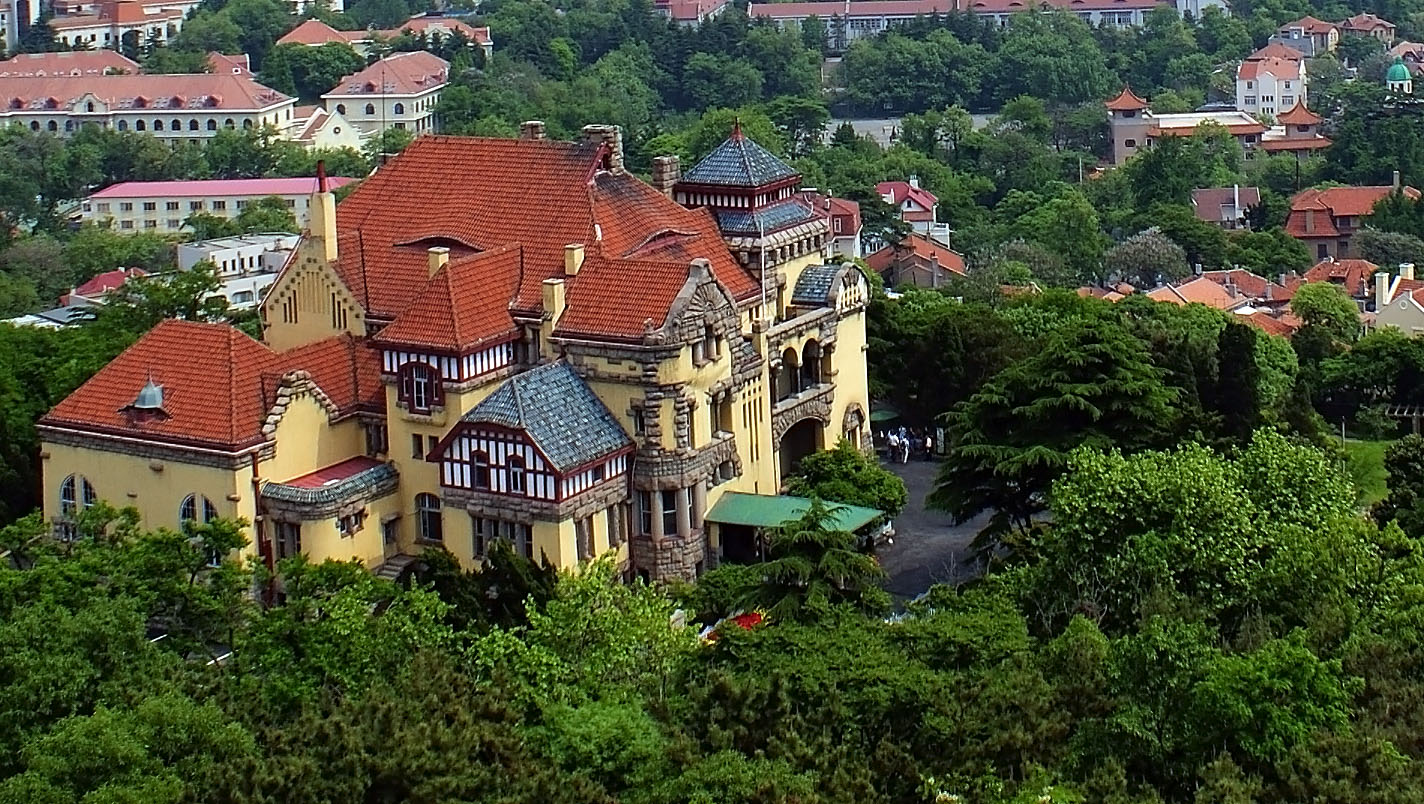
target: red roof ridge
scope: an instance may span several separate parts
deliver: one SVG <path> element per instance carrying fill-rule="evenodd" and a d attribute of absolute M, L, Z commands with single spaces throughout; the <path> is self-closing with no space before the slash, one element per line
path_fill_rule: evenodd
<path fill-rule="evenodd" d="M 1130 85 L 1125 85 L 1120 93 L 1115 97 L 1105 102 L 1105 107 L 1111 111 L 1122 111 L 1139 110 L 1148 108 L 1148 101 L 1138 96 L 1131 90 Z"/>

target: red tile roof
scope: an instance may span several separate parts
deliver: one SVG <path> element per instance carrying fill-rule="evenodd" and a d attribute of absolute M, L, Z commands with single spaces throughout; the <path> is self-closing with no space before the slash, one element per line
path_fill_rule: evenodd
<path fill-rule="evenodd" d="M 1278 79 L 1298 80 L 1303 68 L 1303 61 L 1269 57 L 1241 62 L 1238 72 L 1238 79 L 1257 79 L 1261 73 L 1268 73 Z"/>
<path fill-rule="evenodd" d="M 60 108 L 66 108 L 90 93 L 116 110 L 150 109 L 161 110 L 256 110 L 291 101 L 290 97 L 254 82 L 249 75 L 204 74 L 142 74 L 62 76 L 0 77 L 0 105 L 11 109 L 44 108 L 47 101 L 56 99 Z"/>
<path fill-rule="evenodd" d="M 42 53 L 24 53 L 18 54 L 0 63 L 0 77 L 66 75 L 92 75 L 115 71 L 137 74 L 140 70 L 140 64 L 113 50 L 101 49 L 88 51 L 73 51 Z"/>
<path fill-rule="evenodd" d="M 1229 270 L 1205 271 L 1200 276 L 1222 286 L 1230 285 L 1235 287 L 1239 296 L 1255 301 L 1286 301 L 1294 295 L 1293 288 L 1281 285 L 1244 269 L 1231 269 Z"/>
<path fill-rule="evenodd" d="M 279 482 L 283 485 L 292 487 L 313 489 L 353 477 L 362 472 L 383 465 L 383 462 L 367 456 L 356 456 L 316 470 L 307 474 Z"/>
<path fill-rule="evenodd" d="M 609 337 L 622 340 L 639 340 L 646 331 L 658 329 L 664 324 L 673 300 L 689 279 L 690 263 L 686 261 L 652 260 L 610 260 L 596 258 L 588 260 L 570 285 L 567 294 L 567 309 L 555 330 L 559 335 Z M 630 277 L 636 277 L 636 292 L 630 292 Z"/>
<path fill-rule="evenodd" d="M 1307 109 L 1301 102 L 1297 101 L 1290 109 L 1278 115 L 1277 120 L 1280 124 L 1293 125 L 1313 125 L 1322 122 L 1323 118 Z"/>
<path fill-rule="evenodd" d="M 69 298 L 73 295 L 89 298 L 97 298 L 121 286 L 130 279 L 146 276 L 147 272 L 137 268 L 117 269 L 99 274 L 75 288 L 72 292 L 61 297 L 61 304 L 69 304 Z"/>
<path fill-rule="evenodd" d="M 1361 13 L 1344 20 L 1339 27 L 1345 30 L 1366 33 L 1370 33 L 1377 30 L 1383 30 L 1388 31 L 1397 28 L 1394 24 L 1371 13 Z"/>
<path fill-rule="evenodd" d="M 422 33 L 448 35 L 455 32 L 461 33 L 473 42 L 483 45 L 490 44 L 490 29 L 486 27 L 475 27 L 457 19 L 436 14 L 415 16 L 399 27 L 382 33 L 389 38 L 409 30 L 413 34 Z"/>
<path fill-rule="evenodd" d="M 1252 313 L 1238 316 L 1240 320 L 1270 335 L 1290 338 L 1298 328 L 1298 325 L 1258 310 Z"/>
<path fill-rule="evenodd" d="M 1286 232 L 1296 237 L 1316 237 L 1337 236 L 1339 232 L 1332 218 L 1344 216 L 1369 216 L 1377 202 L 1387 197 L 1394 190 L 1390 185 L 1370 186 L 1336 187 L 1321 189 L 1308 189 L 1296 195 L 1292 200 L 1285 227 Z M 1416 188 L 1405 186 L 1402 191 L 1408 198 L 1417 199 L 1421 196 Z M 1314 212 L 1314 226 L 1307 230 L 1306 211 Z"/>
<path fill-rule="evenodd" d="M 342 42 L 349 43 L 367 40 L 370 32 L 364 30 L 354 31 L 339 31 L 318 19 L 307 19 L 278 39 L 276 44 L 288 44 L 319 45 L 331 42 Z"/>
<path fill-rule="evenodd" d="M 1109 111 L 1124 111 L 1139 110 L 1148 108 L 1148 102 L 1135 94 L 1129 87 L 1125 86 L 1118 96 L 1108 101 L 1104 105 Z"/>
<path fill-rule="evenodd" d="M 913 257 L 928 266 L 937 257 L 941 268 L 960 275 L 967 274 L 965 262 L 962 255 L 918 233 L 912 233 L 898 244 L 885 247 L 866 258 L 867 265 L 878 273 L 883 273 L 893 267 L 897 261 Z"/>
<path fill-rule="evenodd" d="M 307 19 L 277 40 L 277 44 L 298 44 L 316 46 L 331 42 L 343 42 L 352 45 L 369 42 L 374 34 L 387 39 L 393 38 L 406 31 L 430 34 L 434 33 L 447 34 L 457 31 L 481 46 L 490 44 L 490 29 L 486 27 L 475 27 L 454 18 L 437 15 L 420 15 L 393 29 L 376 31 L 371 30 L 339 31 L 319 20 Z"/>
<path fill-rule="evenodd" d="M 1287 31 L 1298 28 L 1309 34 L 1327 34 L 1338 27 L 1334 24 L 1311 16 L 1307 16 L 1295 21 L 1287 23 L 1279 27 L 1279 31 Z"/>
<path fill-rule="evenodd" d="M 518 332 L 509 310 L 524 269 L 522 248 L 517 244 L 509 244 L 490 251 L 461 257 L 442 267 L 418 294 L 414 302 L 375 337 L 381 343 L 462 354 L 494 341 L 507 339 Z"/>
<path fill-rule="evenodd" d="M 1299 138 L 1276 138 L 1262 141 L 1261 147 L 1268 152 L 1278 152 L 1309 151 L 1323 149 L 1329 147 L 1333 142 L 1329 139 L 1318 135 L 1313 137 Z"/>
<path fill-rule="evenodd" d="M 427 248 L 437 245 L 451 248 L 451 263 L 475 253 L 517 243 L 521 246 L 524 266 L 511 306 L 517 311 L 538 312 L 542 304 L 541 281 L 563 275 L 565 245 L 585 244 L 585 267 L 569 282 L 567 322 L 578 323 L 593 289 L 579 290 L 579 284 L 594 285 L 601 259 L 618 264 L 621 293 L 614 306 L 662 297 L 639 272 L 642 262 L 678 263 L 685 279 L 688 264 L 699 257 L 710 260 L 715 277 L 738 301 L 753 298 L 760 292 L 757 279 L 730 254 L 708 210 L 688 210 L 631 175 L 602 170 L 603 146 L 591 143 L 436 136 L 421 137 L 367 179 L 337 207 L 340 255 L 336 270 L 374 319 L 394 319 L 410 306 L 429 282 Z M 638 316 L 631 309 L 610 311 L 630 320 Z"/>
<path fill-rule="evenodd" d="M 1273 42 L 1247 56 L 1246 61 L 1270 58 L 1302 61 L 1307 57 L 1300 51 L 1280 43 Z"/>
<path fill-rule="evenodd" d="M 937 196 L 922 187 L 916 187 L 905 181 L 886 181 L 876 184 L 876 192 L 882 196 L 892 196 L 889 203 L 898 206 L 908 198 L 925 209 L 932 209 L 937 203 Z"/>
<path fill-rule="evenodd" d="M 1198 303 L 1221 310 L 1229 310 L 1247 303 L 1248 299 L 1239 295 L 1233 296 L 1222 286 L 1207 278 L 1197 278 L 1178 285 L 1169 285 L 1147 292 L 1147 296 L 1153 300 L 1181 305 Z"/>
<path fill-rule="evenodd" d="M 1372 292 L 1372 277 L 1379 270 L 1379 266 L 1367 260 L 1355 259 L 1331 260 L 1327 259 L 1317 263 L 1304 274 L 1304 282 L 1329 282 L 1343 286 L 1349 295 L 1356 298 L 1367 298 Z"/>
<path fill-rule="evenodd" d="M 214 51 L 209 53 L 207 59 L 208 66 L 213 73 L 224 73 L 244 75 L 252 73 L 248 54 L 229 55 Z"/>
<path fill-rule="evenodd" d="M 384 390 L 379 382 L 379 358 L 365 342 L 347 335 L 331 338 L 279 354 L 228 325 L 171 320 L 162 322 L 44 416 L 39 424 L 234 451 L 264 442 L 262 427 L 284 373 L 304 370 L 341 411 L 384 409 Z M 149 379 L 163 387 L 163 417 L 139 419 L 126 411 Z"/>
<path fill-rule="evenodd" d="M 426 51 L 411 51 L 391 55 L 341 79 L 325 96 L 356 96 L 390 94 L 408 95 L 421 93 L 447 83 L 449 63 Z"/>

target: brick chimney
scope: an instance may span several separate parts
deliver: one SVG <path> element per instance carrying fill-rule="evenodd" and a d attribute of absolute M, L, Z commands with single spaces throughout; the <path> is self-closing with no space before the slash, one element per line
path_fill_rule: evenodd
<path fill-rule="evenodd" d="M 544 140 L 546 136 L 545 122 L 534 120 L 521 123 L 520 128 L 520 134 L 519 138 L 525 140 Z"/>
<path fill-rule="evenodd" d="M 615 125 L 597 124 L 590 124 L 582 128 L 584 140 L 591 143 L 601 143 L 608 147 L 609 152 L 604 161 L 604 168 L 613 173 L 622 173 L 624 169 L 621 127 Z"/>
<path fill-rule="evenodd" d="M 680 178 L 680 168 L 679 157 L 674 155 L 654 157 L 652 164 L 651 186 L 671 198 L 673 193 L 673 188 Z"/>

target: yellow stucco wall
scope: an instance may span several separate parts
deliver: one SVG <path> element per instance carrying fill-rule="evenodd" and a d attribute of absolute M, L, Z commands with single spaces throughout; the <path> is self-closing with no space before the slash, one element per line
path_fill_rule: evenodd
<path fill-rule="evenodd" d="M 378 566 L 385 560 L 381 523 L 384 517 L 399 510 L 401 506 L 401 494 L 398 492 L 372 501 L 366 505 L 366 517 L 362 529 L 349 536 L 341 536 L 337 517 L 301 521 L 302 551 L 312 562 L 319 563 L 326 560 L 347 561 L 356 560 L 371 568 Z"/>
<path fill-rule="evenodd" d="M 330 424 L 327 411 L 309 391 L 298 391 L 293 397 L 277 426 L 275 455 L 260 464 L 260 471 L 264 479 L 280 482 L 286 481 L 353 457 L 363 455 L 365 450 L 365 433 L 356 418 L 349 418 L 334 424 Z"/>
<path fill-rule="evenodd" d="M 60 516 L 60 485 L 71 474 L 87 478 L 94 488 L 98 498 L 117 508 L 133 507 L 138 511 L 144 527 L 177 529 L 180 525 L 178 508 L 189 493 L 205 496 L 212 502 L 221 517 L 241 517 L 251 523 L 255 513 L 250 467 L 231 470 L 167 460 L 157 460 L 116 451 L 85 449 L 53 443 L 42 443 L 43 467 L 43 512 L 48 519 Z"/>
<path fill-rule="evenodd" d="M 306 237 L 300 242 L 292 264 L 282 273 L 270 289 L 261 306 L 264 342 L 277 351 L 283 351 L 346 332 L 365 334 L 364 314 L 359 304 L 325 261 L 322 252 L 323 244 Z"/>

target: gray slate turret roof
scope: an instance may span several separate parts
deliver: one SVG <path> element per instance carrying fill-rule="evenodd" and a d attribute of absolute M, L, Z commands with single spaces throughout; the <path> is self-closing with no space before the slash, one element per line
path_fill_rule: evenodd
<path fill-rule="evenodd" d="M 524 431 L 557 471 L 565 472 L 632 445 L 632 441 L 612 414 L 578 375 L 565 363 L 561 361 L 541 366 L 510 378 L 462 418 L 463 422 L 475 424 L 495 424 Z"/>
<path fill-rule="evenodd" d="M 765 148 L 744 136 L 738 127 L 733 130 L 732 135 L 682 176 L 682 181 L 698 184 L 744 187 L 758 187 L 798 174 L 795 170 Z"/>

